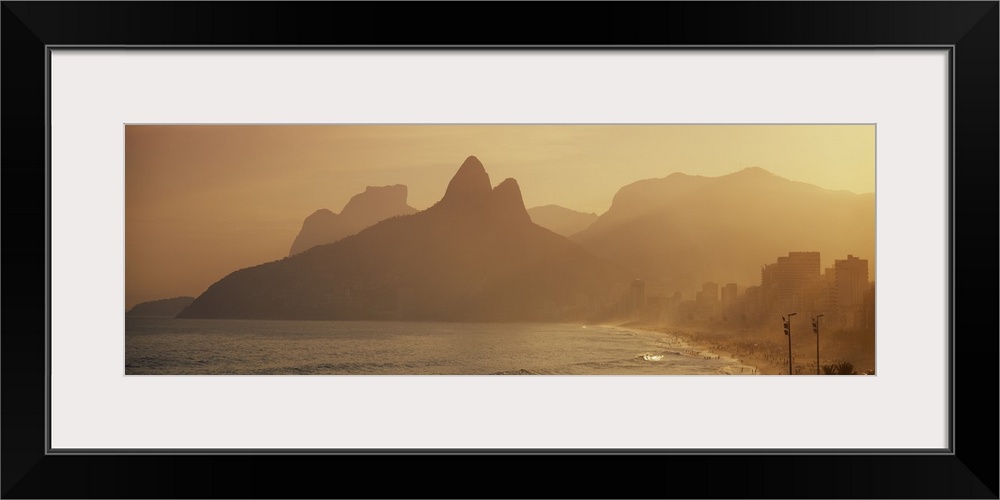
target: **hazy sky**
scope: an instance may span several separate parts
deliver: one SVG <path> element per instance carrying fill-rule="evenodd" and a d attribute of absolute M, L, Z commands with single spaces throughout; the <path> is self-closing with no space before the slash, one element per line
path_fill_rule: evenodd
<path fill-rule="evenodd" d="M 339 213 L 351 197 L 368 187 L 404 183 L 409 189 L 408 205 L 425 210 L 443 196 L 448 182 L 467 156 L 474 155 L 484 164 L 494 186 L 510 176 L 518 180 L 526 207 L 555 204 L 579 211 L 604 213 L 618 189 L 636 180 L 664 177 L 674 172 L 715 177 L 756 165 L 782 177 L 827 188 L 862 193 L 875 191 L 875 130 L 873 125 L 712 126 L 702 125 L 544 125 L 486 126 L 482 125 L 226 126 L 128 125 L 125 129 L 125 181 L 126 309 L 139 302 L 182 295 L 197 296 L 216 281 L 237 269 L 284 258 L 307 215 L 323 207 Z"/>

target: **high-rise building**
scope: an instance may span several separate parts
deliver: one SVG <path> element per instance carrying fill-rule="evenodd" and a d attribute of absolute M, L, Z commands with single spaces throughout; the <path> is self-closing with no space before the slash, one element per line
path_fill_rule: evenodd
<path fill-rule="evenodd" d="M 698 315 L 704 319 L 712 317 L 718 313 L 719 297 L 719 285 L 714 282 L 707 282 L 702 285 L 702 290 L 696 294 L 696 300 Z"/>
<path fill-rule="evenodd" d="M 756 320 L 762 317 L 765 312 L 763 309 L 761 286 L 747 286 L 744 293 L 744 302 L 743 313 L 752 320 Z"/>
<path fill-rule="evenodd" d="M 765 302 L 771 307 L 782 309 L 792 309 L 802 307 L 807 292 L 818 284 L 820 277 L 820 252 L 790 252 L 786 257 L 778 257 L 776 262 L 762 267 L 761 274 L 761 286 Z"/>
<path fill-rule="evenodd" d="M 702 285 L 702 289 L 700 293 L 700 297 L 705 300 L 716 302 L 719 300 L 719 285 L 714 282 L 707 282 Z"/>
<path fill-rule="evenodd" d="M 839 313 L 850 318 L 860 308 L 866 292 L 869 288 L 868 275 L 868 259 L 861 259 L 849 254 L 845 260 L 835 260 L 834 269 L 833 289 L 831 291 L 831 301 Z"/>
<path fill-rule="evenodd" d="M 737 297 L 738 287 L 736 283 L 727 283 L 721 290 L 721 305 L 724 310 L 730 308 L 736 301 Z"/>

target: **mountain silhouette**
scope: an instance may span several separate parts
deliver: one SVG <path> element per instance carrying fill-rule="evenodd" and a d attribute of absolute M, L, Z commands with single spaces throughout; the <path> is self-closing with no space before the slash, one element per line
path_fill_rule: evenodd
<path fill-rule="evenodd" d="M 317 246 L 295 256 L 235 272 L 209 287 L 179 317 L 200 318 L 340 319 L 412 319 L 489 321 L 560 320 L 590 317 L 609 303 L 612 286 L 624 279 L 611 264 L 593 256 L 569 240 L 531 222 L 515 179 L 506 179 L 493 189 L 487 172 L 477 158 L 469 157 L 454 175 L 440 201 L 428 209 L 411 215 L 392 217 L 334 243 Z"/>
<path fill-rule="evenodd" d="M 760 267 L 791 251 L 819 251 L 824 263 L 853 254 L 875 261 L 875 195 L 833 191 L 779 177 L 759 167 L 751 167 L 722 177 L 704 177 L 675 173 L 663 178 L 638 181 L 621 188 L 615 196 L 611 208 L 589 227 L 570 237 L 590 252 L 620 265 L 633 275 L 661 283 L 667 291 L 695 291 L 705 282 L 733 282 L 749 285 L 760 284 Z"/>
<path fill-rule="evenodd" d="M 415 213 L 417 210 L 407 205 L 407 186 L 397 185 L 378 187 L 368 186 L 364 192 L 356 195 L 350 200 L 339 215 L 327 209 L 318 210 L 306 218 L 290 249 L 289 256 L 298 254 L 315 246 L 334 242 L 390 217 Z"/>
<path fill-rule="evenodd" d="M 168 317 L 173 318 L 180 312 L 194 301 L 194 297 L 181 296 L 172 298 L 143 302 L 135 305 L 124 314 L 128 317 Z"/>
<path fill-rule="evenodd" d="M 528 214 L 533 222 L 554 232 L 567 237 L 572 235 L 585 229 L 597 220 L 598 216 L 593 213 L 585 213 L 576 211 L 556 205 L 546 205 L 528 209 Z"/>

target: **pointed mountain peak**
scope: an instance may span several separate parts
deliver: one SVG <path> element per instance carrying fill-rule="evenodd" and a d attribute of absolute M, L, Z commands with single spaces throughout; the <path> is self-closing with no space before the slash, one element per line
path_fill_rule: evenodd
<path fill-rule="evenodd" d="M 516 180 L 512 178 L 507 178 L 492 190 L 491 198 L 491 206 L 493 214 L 500 217 L 504 220 L 508 220 L 522 222 L 530 222 L 530 217 L 524 205 L 520 189 Z"/>
<path fill-rule="evenodd" d="M 523 202 L 521 192 L 518 184 L 516 180 L 512 178 L 507 178 L 493 189 L 492 198 L 495 202 L 509 204 L 514 204 L 518 205 L 523 209 Z"/>
<path fill-rule="evenodd" d="M 496 186 L 493 190 L 515 191 L 519 194 L 520 193 L 519 186 L 515 178 L 507 178 Z"/>
<path fill-rule="evenodd" d="M 476 156 L 470 154 L 459 169 L 473 168 L 481 171 L 485 171 L 483 166 Z"/>
<path fill-rule="evenodd" d="M 459 169 L 448 185 L 445 195 L 442 201 L 461 199 L 467 200 L 481 198 L 488 196 L 492 190 L 489 177 L 482 164 L 475 156 L 469 156 Z"/>

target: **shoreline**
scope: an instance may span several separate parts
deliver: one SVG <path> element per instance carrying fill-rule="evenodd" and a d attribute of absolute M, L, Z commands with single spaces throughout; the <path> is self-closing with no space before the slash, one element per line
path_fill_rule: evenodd
<path fill-rule="evenodd" d="M 736 360 L 743 365 L 755 367 L 757 374 L 770 375 L 789 375 L 788 345 L 782 341 L 781 337 L 767 336 L 755 331 L 733 330 L 713 330 L 702 326 L 678 327 L 637 322 L 620 323 L 621 327 L 668 335 L 686 342 L 692 347 Z M 874 364 L 874 347 L 867 353 L 865 348 L 850 344 L 842 340 L 823 346 L 825 356 L 820 361 L 822 367 L 844 363 L 854 368 L 853 374 L 875 375 Z M 795 357 L 793 368 L 794 375 L 817 375 L 815 358 L 808 355 Z"/>
<path fill-rule="evenodd" d="M 629 322 L 617 326 L 649 332 L 669 335 L 685 343 L 687 347 L 697 351 L 701 355 L 731 359 L 735 361 L 733 372 L 726 372 L 726 374 L 745 375 L 770 375 L 787 374 L 787 357 L 776 343 L 749 339 L 739 339 L 727 338 L 719 334 L 688 330 L 671 327 L 653 325 L 639 322 Z"/>

